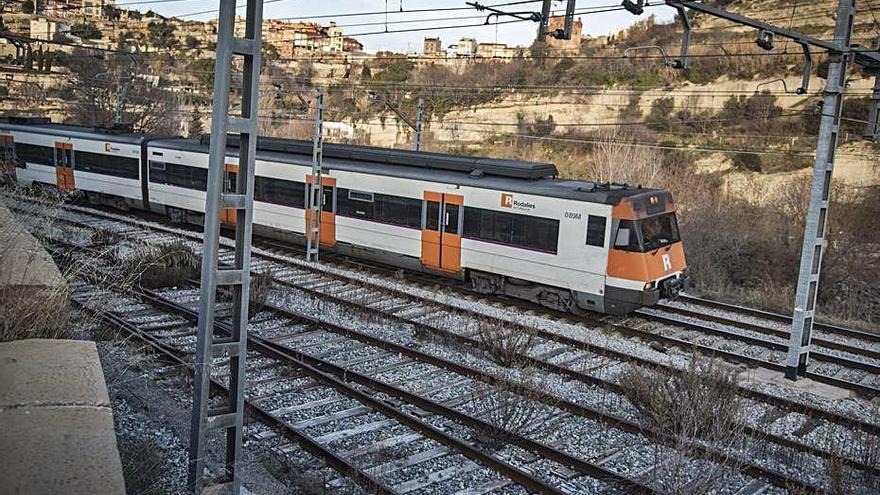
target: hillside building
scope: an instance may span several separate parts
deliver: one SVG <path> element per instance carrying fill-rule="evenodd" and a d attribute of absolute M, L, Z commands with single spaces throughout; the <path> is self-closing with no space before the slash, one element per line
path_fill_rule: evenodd
<path fill-rule="evenodd" d="M 425 37 L 423 47 L 423 56 L 431 56 L 435 57 L 441 54 L 442 50 L 442 46 L 441 41 L 439 37 Z"/>
<path fill-rule="evenodd" d="M 505 60 L 510 60 L 516 58 L 526 58 L 528 55 L 528 49 L 521 47 L 511 47 L 502 43 L 479 43 L 476 50 L 475 58 L 481 58 Z"/>
<path fill-rule="evenodd" d="M 53 20 L 41 17 L 39 18 L 30 19 L 30 37 L 35 39 L 51 41 L 56 34 L 69 32 L 70 28 L 70 25 L 59 20 Z"/>
<path fill-rule="evenodd" d="M 579 53 L 583 30 L 583 24 L 581 18 L 577 18 L 572 22 L 571 39 L 567 40 L 553 38 L 552 36 L 547 36 L 547 42 L 548 46 L 557 51 L 574 54 Z M 557 30 L 564 30 L 565 16 L 554 16 L 550 18 L 548 25 L 548 32 L 551 33 Z"/>

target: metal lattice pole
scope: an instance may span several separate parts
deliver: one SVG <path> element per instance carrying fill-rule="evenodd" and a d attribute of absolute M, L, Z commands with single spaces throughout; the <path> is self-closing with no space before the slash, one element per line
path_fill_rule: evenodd
<path fill-rule="evenodd" d="M 415 151 L 420 151 L 422 136 L 423 115 L 424 111 L 424 98 L 420 96 L 418 100 L 417 115 L 415 130 Z"/>
<path fill-rule="evenodd" d="M 307 243 L 306 255 L 308 261 L 319 261 L 321 216 L 323 209 L 322 159 L 323 133 L 323 90 L 319 88 L 316 92 L 315 101 L 315 120 L 313 140 L 313 158 L 311 178 L 309 188 L 305 231 Z"/>
<path fill-rule="evenodd" d="M 805 375 L 809 356 L 823 252 L 826 246 L 825 238 L 833 169 L 843 107 L 850 57 L 849 53 L 855 15 L 855 0 L 840 0 L 838 7 L 834 41 L 839 45 L 837 51 L 831 53 L 823 104 L 809 206 L 806 223 L 786 367 L 786 377 L 793 380 L 799 375 Z"/>
<path fill-rule="evenodd" d="M 870 101 L 870 110 L 867 128 L 866 137 L 876 141 L 880 140 L 880 71 L 878 71 L 873 74 L 875 78 L 873 92 Z"/>
<path fill-rule="evenodd" d="M 198 332 L 195 362 L 194 398 L 189 459 L 189 487 L 198 495 L 208 485 L 225 485 L 233 494 L 238 495 L 242 487 L 239 473 L 244 411 L 245 372 L 253 206 L 254 164 L 256 148 L 257 116 L 261 44 L 262 0 L 247 0 L 245 20 L 245 37 L 234 37 L 236 0 L 220 0 L 210 150 L 205 211 Z M 234 210 L 236 224 L 234 266 L 220 269 L 218 262 L 221 211 L 225 209 Z M 218 338 L 213 335 L 217 286 L 230 286 L 233 294 L 232 336 Z M 218 408 L 209 408 L 211 370 L 215 356 L 228 360 L 229 378 L 229 395 L 227 401 Z M 219 478 L 210 482 L 205 471 L 209 431 L 222 431 L 226 437 L 224 471 Z M 239 163 L 235 191 L 224 191 L 227 132 L 240 134 Z M 243 57 L 243 72 L 240 116 L 230 115 L 230 79 L 234 54 Z"/>

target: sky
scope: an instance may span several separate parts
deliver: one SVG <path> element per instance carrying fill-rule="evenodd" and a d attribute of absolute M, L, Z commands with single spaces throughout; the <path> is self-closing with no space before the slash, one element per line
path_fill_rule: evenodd
<path fill-rule="evenodd" d="M 401 52 L 420 52 L 424 36 L 440 37 L 444 48 L 464 36 L 476 38 L 478 42 L 494 42 L 527 46 L 535 39 L 536 23 L 529 21 L 492 25 L 483 25 L 487 15 L 467 6 L 464 0 L 333 0 L 322 2 L 311 0 L 264 0 L 264 18 L 300 20 L 304 17 L 327 16 L 307 20 L 324 24 L 334 21 L 343 28 L 345 35 L 357 38 L 368 52 L 387 50 Z M 638 18 L 626 11 L 617 11 L 601 13 L 586 13 L 605 8 L 617 8 L 620 4 L 619 0 L 578 0 L 577 9 L 584 24 L 584 34 L 596 36 L 612 33 L 635 22 Z M 173 16 L 196 20 L 208 20 L 217 16 L 217 12 L 196 13 L 218 9 L 219 0 L 116 0 L 119 8 L 136 8 L 142 11 L 152 10 L 166 17 Z M 501 7 L 507 11 L 516 12 L 540 10 L 540 0 L 530 3 Z M 654 14 L 661 20 L 671 20 L 675 11 L 662 5 L 645 11 Z M 425 13 L 405 12 L 411 10 L 430 8 L 461 8 L 462 10 L 440 11 Z M 481 4 L 509 4 L 509 0 L 481 0 Z M 565 7 L 565 2 L 554 0 L 553 9 L 562 12 Z M 378 14 L 364 16 L 341 16 L 339 14 L 373 12 Z M 412 32 L 385 32 L 387 19 L 387 31 L 411 29 L 427 29 Z M 442 26 L 456 26 L 469 25 L 454 29 L 436 29 Z M 503 17 L 502 22 L 515 20 L 510 17 Z M 399 21 L 422 21 L 403 23 Z M 245 0 L 238 0 L 241 6 Z"/>

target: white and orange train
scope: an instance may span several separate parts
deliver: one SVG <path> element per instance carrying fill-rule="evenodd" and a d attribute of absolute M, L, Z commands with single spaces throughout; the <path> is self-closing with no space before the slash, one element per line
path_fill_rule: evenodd
<path fill-rule="evenodd" d="M 512 296 L 570 312 L 591 311 L 621 315 L 677 294 L 683 284 L 686 264 L 671 196 L 667 191 L 559 179 L 554 165 L 330 144 L 324 146 L 324 210 L 321 217 L 321 249 L 401 267 L 468 280 L 479 292 Z M 151 139 L 144 135 L 120 134 L 86 128 L 51 124 L 40 118 L 13 118 L 0 121 L 0 156 L 20 183 L 49 185 L 82 194 L 89 202 L 144 209 L 167 215 L 176 222 L 203 223 L 208 157 L 208 143 L 182 139 Z M 312 157 L 311 142 L 265 138 L 258 143 L 254 192 L 254 228 L 257 233 L 302 243 Z M 236 178 L 237 154 L 227 156 L 226 185 L 231 188 Z M 235 223 L 233 211 L 223 221 Z"/>

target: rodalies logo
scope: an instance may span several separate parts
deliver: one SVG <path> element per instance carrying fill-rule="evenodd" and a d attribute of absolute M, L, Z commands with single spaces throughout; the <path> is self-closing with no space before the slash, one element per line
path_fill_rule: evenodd
<path fill-rule="evenodd" d="M 513 194 L 507 193 L 501 193 L 501 207 L 522 210 L 532 210 L 536 208 L 536 205 L 532 203 L 519 201 L 515 200 Z"/>

